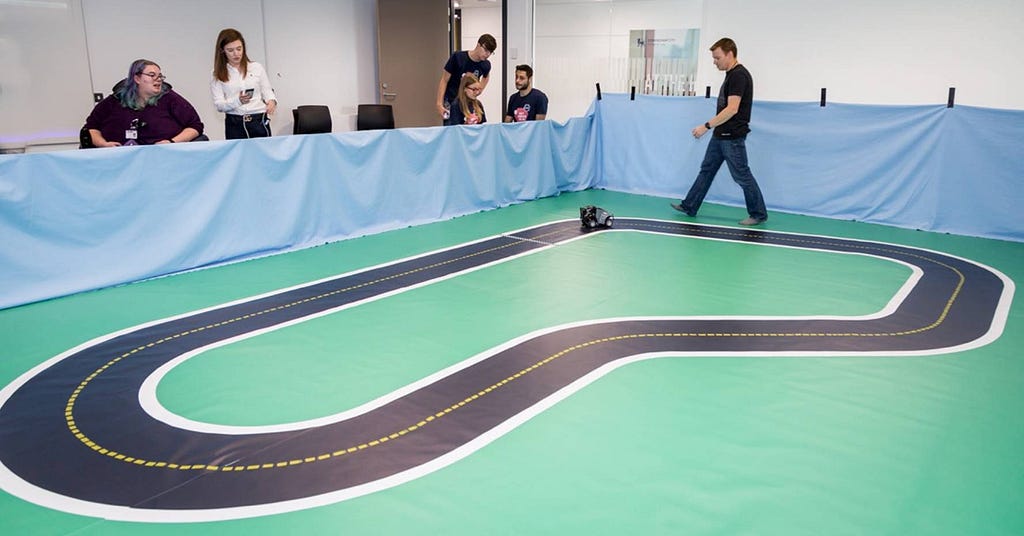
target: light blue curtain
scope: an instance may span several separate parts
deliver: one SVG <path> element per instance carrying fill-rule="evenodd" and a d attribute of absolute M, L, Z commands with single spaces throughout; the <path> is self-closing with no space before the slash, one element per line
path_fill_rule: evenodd
<path fill-rule="evenodd" d="M 887 106 L 803 103 L 755 102 L 747 145 L 751 169 L 760 184 L 770 212 L 773 210 L 1024 242 L 1024 219 L 1018 217 L 1024 202 L 1024 111 L 986 109 L 966 106 Z M 602 162 L 598 186 L 614 190 L 678 198 L 684 196 L 697 174 L 710 136 L 695 141 L 689 131 L 716 115 L 714 98 L 638 96 L 633 102 L 624 94 L 612 94 L 599 101 L 597 112 Z M 742 192 L 732 181 L 727 166 L 723 165 L 706 201 L 743 206 Z"/>
<path fill-rule="evenodd" d="M 586 116 L 568 121 L 375 131 L 20 155 L 0 155 L 0 308 L 272 252 L 296 249 L 593 187 L 670 197 L 682 197 L 697 173 L 708 139 L 694 140 L 689 130 L 716 114 L 712 98 L 605 95 Z M 769 211 L 781 211 L 1024 242 L 1024 221 L 1018 216 L 1024 203 L 1024 112 L 957 106 L 877 106 L 805 103 L 755 102 L 748 145 L 751 167 L 763 189 Z M 707 201 L 742 206 L 742 197 L 724 165 Z"/>
<path fill-rule="evenodd" d="M 301 248 L 355 236 L 455 217 L 473 212 L 591 187 L 597 174 L 592 116 L 561 124 L 549 121 L 510 125 L 389 130 L 245 140 L 18 155 L 0 157 L 0 308 L 266 253 Z"/>

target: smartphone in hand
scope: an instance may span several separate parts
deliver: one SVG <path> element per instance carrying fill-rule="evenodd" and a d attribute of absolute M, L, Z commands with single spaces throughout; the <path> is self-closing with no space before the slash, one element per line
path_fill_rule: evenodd
<path fill-rule="evenodd" d="M 250 97 L 250 98 L 253 96 L 254 92 L 254 88 L 249 88 L 244 91 L 245 96 Z"/>

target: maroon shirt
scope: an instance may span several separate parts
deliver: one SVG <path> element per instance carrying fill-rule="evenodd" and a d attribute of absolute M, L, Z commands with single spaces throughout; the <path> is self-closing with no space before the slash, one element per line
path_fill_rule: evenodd
<path fill-rule="evenodd" d="M 149 105 L 141 110 L 133 110 L 122 105 L 115 92 L 96 105 L 86 120 L 85 128 L 99 130 L 106 141 L 114 141 L 122 144 L 126 143 L 125 134 L 134 118 L 139 120 L 137 144 L 146 145 L 169 139 L 178 134 L 185 128 L 190 127 L 203 134 L 203 125 L 197 112 L 191 104 L 173 90 L 169 90 L 160 97 L 154 105 Z"/>

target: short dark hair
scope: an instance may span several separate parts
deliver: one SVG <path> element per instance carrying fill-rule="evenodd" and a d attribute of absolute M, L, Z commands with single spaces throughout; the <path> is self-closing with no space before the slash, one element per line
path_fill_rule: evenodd
<path fill-rule="evenodd" d="M 731 52 L 735 58 L 738 54 L 736 43 L 731 39 L 726 37 L 720 39 L 713 44 L 708 50 L 713 51 L 718 48 L 722 49 L 723 53 L 727 53 Z"/>
<path fill-rule="evenodd" d="M 525 72 L 528 78 L 532 78 L 533 74 L 533 69 L 529 65 L 525 64 L 515 66 L 515 71 L 521 71 Z"/>
<path fill-rule="evenodd" d="M 496 50 L 497 44 L 496 39 L 490 34 L 483 34 L 478 40 L 477 44 L 483 46 L 487 50 L 492 53 Z"/>

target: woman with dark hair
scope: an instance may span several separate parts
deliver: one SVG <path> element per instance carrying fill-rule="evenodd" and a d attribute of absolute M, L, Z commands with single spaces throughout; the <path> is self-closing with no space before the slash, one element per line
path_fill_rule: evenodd
<path fill-rule="evenodd" d="M 211 93 L 216 110 L 225 113 L 225 139 L 241 139 L 271 136 L 269 116 L 275 113 L 277 101 L 266 72 L 260 64 L 248 59 L 244 37 L 238 30 L 227 28 L 220 32 L 216 42 L 213 74 L 210 85 Z"/>
<path fill-rule="evenodd" d="M 96 105 L 86 121 L 85 126 L 89 132 L 93 145 L 97 147 L 108 147 L 126 145 L 142 145 L 191 141 L 203 133 L 203 124 L 194 106 L 164 83 L 165 77 L 157 63 L 140 58 L 132 63 L 124 83 L 113 93 Z"/>
<path fill-rule="evenodd" d="M 450 111 L 449 125 L 468 125 L 481 124 L 486 122 L 483 105 L 478 98 L 483 89 L 483 85 L 478 77 L 468 72 L 461 79 L 455 105 Z"/>

